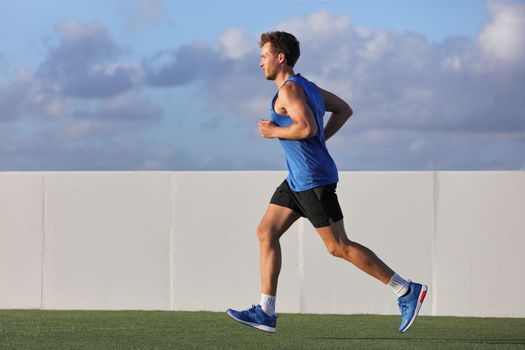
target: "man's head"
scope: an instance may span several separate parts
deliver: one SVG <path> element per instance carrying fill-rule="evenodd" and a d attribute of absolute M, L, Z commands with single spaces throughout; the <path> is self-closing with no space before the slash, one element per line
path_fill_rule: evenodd
<path fill-rule="evenodd" d="M 274 80 L 278 69 L 278 65 L 287 65 L 292 68 L 293 68 L 300 55 L 300 49 L 298 40 L 291 34 L 280 31 L 263 33 L 260 40 L 261 54 L 261 58 L 260 67 L 264 69 L 266 79 L 270 80 Z"/>

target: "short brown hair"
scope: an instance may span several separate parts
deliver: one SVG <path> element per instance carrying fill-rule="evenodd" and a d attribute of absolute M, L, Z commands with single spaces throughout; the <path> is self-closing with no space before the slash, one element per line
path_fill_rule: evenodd
<path fill-rule="evenodd" d="M 297 61 L 300 55 L 300 47 L 299 42 L 294 35 L 286 32 L 280 31 L 274 31 L 272 32 L 268 32 L 261 34 L 261 37 L 259 45 L 261 47 L 268 42 L 270 42 L 272 47 L 272 51 L 276 56 L 280 53 L 285 53 L 286 61 L 289 66 L 293 67 Z"/>

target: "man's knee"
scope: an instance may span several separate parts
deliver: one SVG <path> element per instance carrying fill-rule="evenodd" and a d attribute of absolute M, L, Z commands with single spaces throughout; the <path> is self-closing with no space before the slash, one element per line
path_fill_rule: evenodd
<path fill-rule="evenodd" d="M 332 245 L 334 246 L 329 246 L 327 247 L 329 254 L 335 257 L 341 258 L 344 257 L 344 252 L 342 248 L 338 245 Z"/>
<path fill-rule="evenodd" d="M 263 225 L 259 225 L 256 232 L 258 238 L 261 243 L 271 243 L 279 239 L 278 238 L 277 232 L 270 227 Z"/>
<path fill-rule="evenodd" d="M 335 257 L 342 258 L 347 258 L 351 256 L 351 252 L 352 246 L 351 248 L 350 242 L 344 241 L 340 241 L 329 244 L 326 245 L 329 254 Z"/>

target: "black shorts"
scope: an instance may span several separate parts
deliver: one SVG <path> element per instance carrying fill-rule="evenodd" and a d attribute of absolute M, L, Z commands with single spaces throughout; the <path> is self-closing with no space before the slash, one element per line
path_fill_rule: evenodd
<path fill-rule="evenodd" d="M 276 189 L 269 203 L 292 209 L 300 215 L 309 219 L 315 228 L 325 227 L 330 225 L 330 218 L 334 223 L 344 218 L 337 198 L 336 191 L 337 184 L 335 183 L 319 187 L 304 191 L 296 192 L 289 187 L 287 179 Z"/>

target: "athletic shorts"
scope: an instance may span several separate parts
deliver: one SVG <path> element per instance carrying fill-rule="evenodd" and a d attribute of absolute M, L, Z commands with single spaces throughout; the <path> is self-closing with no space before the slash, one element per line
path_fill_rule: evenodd
<path fill-rule="evenodd" d="M 337 183 L 319 187 L 304 191 L 296 192 L 289 187 L 287 180 L 284 180 L 282 184 L 278 187 L 271 198 L 269 203 L 289 208 L 293 210 L 303 217 L 308 218 L 315 228 L 325 227 L 330 225 L 330 218 L 334 223 L 344 218 L 337 198 L 336 191 Z"/>

